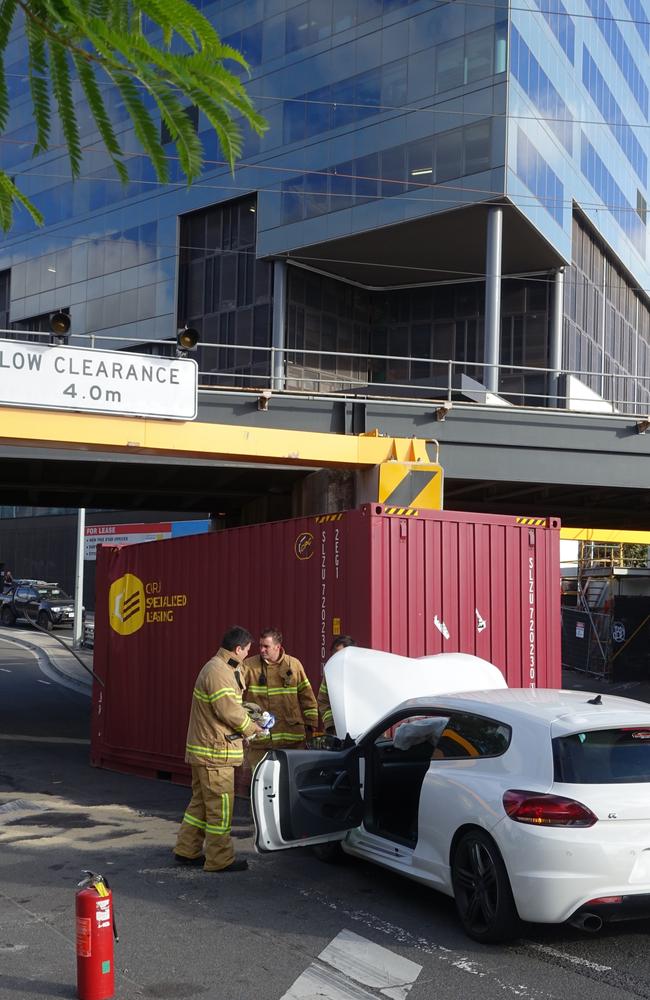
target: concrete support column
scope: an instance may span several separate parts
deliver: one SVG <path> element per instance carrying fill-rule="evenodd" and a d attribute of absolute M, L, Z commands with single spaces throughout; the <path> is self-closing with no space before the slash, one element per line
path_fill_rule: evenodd
<path fill-rule="evenodd" d="M 500 353 L 501 305 L 502 233 L 503 211 L 500 206 L 489 206 L 488 211 L 486 253 L 485 318 L 484 341 L 484 361 L 487 367 L 483 369 L 485 385 L 490 392 L 498 393 L 498 368 Z"/>
<path fill-rule="evenodd" d="M 292 516 L 297 517 L 328 513 L 334 513 L 353 508 L 361 502 L 356 494 L 355 484 L 358 474 L 352 471 L 333 469 L 322 469 L 308 475 L 294 487 L 292 501 Z"/>
<path fill-rule="evenodd" d="M 81 648 L 83 632 L 82 610 L 83 602 L 84 569 L 85 547 L 85 518 L 86 512 L 85 508 L 79 508 L 77 519 L 77 543 L 75 577 L 74 610 L 73 641 L 73 649 Z"/>
<path fill-rule="evenodd" d="M 274 260 L 273 286 L 272 342 L 271 385 L 272 390 L 282 390 L 285 386 L 285 358 L 286 336 L 286 297 L 287 265 L 284 260 Z"/>
<path fill-rule="evenodd" d="M 559 394 L 559 382 L 562 369 L 563 337 L 563 306 L 564 284 L 564 268 L 560 267 L 555 273 L 552 299 L 551 318 L 549 336 L 549 358 L 548 365 L 550 369 L 548 393 L 550 407 L 556 407 L 560 405 Z"/>

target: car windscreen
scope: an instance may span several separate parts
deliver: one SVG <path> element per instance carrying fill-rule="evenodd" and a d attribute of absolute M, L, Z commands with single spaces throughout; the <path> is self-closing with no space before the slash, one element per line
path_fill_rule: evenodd
<path fill-rule="evenodd" d="M 67 593 L 59 588 L 38 588 L 38 596 L 43 599 L 72 600 Z"/>
<path fill-rule="evenodd" d="M 587 784 L 602 784 L 650 782 L 650 726 L 642 725 L 635 727 L 626 727 L 587 731 L 555 738 L 553 743 L 555 782 Z"/>

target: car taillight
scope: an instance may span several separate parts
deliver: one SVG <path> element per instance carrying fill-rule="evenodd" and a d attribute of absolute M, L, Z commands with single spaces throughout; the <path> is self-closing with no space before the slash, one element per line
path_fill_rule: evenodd
<path fill-rule="evenodd" d="M 508 816 L 514 821 L 533 825 L 559 827 L 565 826 L 580 827 L 592 827 L 598 819 L 590 809 L 578 801 L 555 795 L 522 790 L 507 790 L 503 796 L 503 805 Z"/>

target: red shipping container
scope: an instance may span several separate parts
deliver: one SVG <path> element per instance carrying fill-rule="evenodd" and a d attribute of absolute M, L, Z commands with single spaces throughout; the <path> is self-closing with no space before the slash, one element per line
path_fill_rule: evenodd
<path fill-rule="evenodd" d="M 411 511 L 368 504 L 357 510 L 119 547 L 102 546 L 98 553 L 94 669 L 105 685 L 94 684 L 91 758 L 94 765 L 186 782 L 190 771 L 183 761 L 193 682 L 200 668 L 217 649 L 224 632 L 233 624 L 244 625 L 257 637 L 262 629 L 274 625 L 283 631 L 287 651 L 302 661 L 316 691 L 334 634 L 351 634 L 359 645 L 413 657 L 455 650 L 475 654 L 498 665 L 510 686 L 561 687 L 559 521 L 441 511 Z"/>

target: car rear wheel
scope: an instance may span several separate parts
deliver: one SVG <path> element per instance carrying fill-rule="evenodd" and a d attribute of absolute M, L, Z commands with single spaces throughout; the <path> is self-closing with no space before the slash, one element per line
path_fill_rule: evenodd
<path fill-rule="evenodd" d="M 519 921 L 505 865 L 496 845 L 490 836 L 480 829 L 474 829 L 464 834 L 456 846 L 452 862 L 452 881 L 457 911 L 464 929 L 468 936 L 480 942 L 491 943 L 505 942 L 517 936 Z"/>
<path fill-rule="evenodd" d="M 0 611 L 0 622 L 2 626 L 9 627 L 13 626 L 15 623 L 15 617 L 13 613 L 9 607 L 3 607 Z"/>
<path fill-rule="evenodd" d="M 42 629 L 49 631 L 53 630 L 53 624 L 49 616 L 45 611 L 40 611 L 37 617 L 37 623 L 40 627 Z"/>

